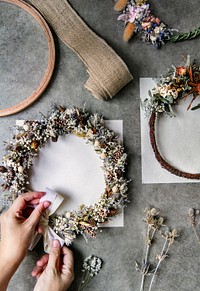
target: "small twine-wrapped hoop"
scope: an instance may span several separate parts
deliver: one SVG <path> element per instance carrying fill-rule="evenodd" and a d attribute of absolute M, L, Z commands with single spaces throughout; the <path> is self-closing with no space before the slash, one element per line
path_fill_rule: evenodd
<path fill-rule="evenodd" d="M 26 11 L 33 16 L 38 23 L 42 29 L 45 35 L 48 44 L 49 52 L 48 65 L 44 76 L 42 80 L 37 88 L 31 95 L 21 102 L 19 104 L 0 110 L 0 117 L 9 115 L 14 114 L 26 108 L 38 99 L 45 90 L 47 87 L 49 83 L 53 73 L 55 64 L 55 46 L 53 37 L 50 29 L 47 23 L 38 11 L 33 7 L 27 3 L 21 0 L 0 0 L 0 2 L 4 2 L 8 3 L 13 4 Z"/>
<path fill-rule="evenodd" d="M 158 113 L 152 112 L 152 113 L 149 120 L 149 132 L 150 142 L 155 155 L 155 157 L 162 167 L 171 173 L 177 176 L 184 178 L 191 179 L 195 179 L 199 180 L 200 178 L 200 173 L 188 173 L 180 170 L 169 164 L 161 155 L 158 149 L 158 148 L 155 135 L 155 124 Z"/>

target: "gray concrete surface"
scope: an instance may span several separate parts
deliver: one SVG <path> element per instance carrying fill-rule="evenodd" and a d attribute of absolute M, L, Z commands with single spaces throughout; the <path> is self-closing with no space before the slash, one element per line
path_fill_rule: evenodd
<path fill-rule="evenodd" d="M 134 262 L 141 259 L 144 253 L 144 233 L 145 227 L 142 221 L 144 207 L 152 205 L 159 208 L 164 216 L 168 217 L 168 226 L 176 227 L 181 231 L 181 235 L 171 250 L 169 259 L 164 262 L 157 278 L 153 291 L 200 291 L 200 255 L 200 247 L 196 242 L 187 220 L 187 212 L 190 207 L 200 207 L 199 196 L 199 184 L 176 184 L 142 185 L 141 180 L 141 173 L 139 99 L 139 77 L 147 77 L 158 76 L 171 64 L 179 65 L 182 55 L 190 54 L 194 58 L 199 59 L 199 39 L 177 44 L 168 44 L 159 51 L 138 40 L 137 36 L 128 44 L 123 43 L 121 36 L 123 29 L 116 21 L 117 14 L 113 11 L 114 0 L 70 0 L 72 4 L 86 22 L 102 37 L 107 41 L 126 62 L 134 76 L 134 81 L 127 86 L 112 100 L 105 102 L 96 100 L 82 87 L 87 77 L 84 66 L 74 53 L 56 38 L 57 52 L 57 61 L 55 73 L 50 85 L 43 96 L 32 106 L 20 113 L 13 116 L 1 118 L 0 131 L 0 158 L 4 153 L 3 142 L 11 137 L 11 127 L 17 118 L 34 118 L 39 117 L 39 111 L 45 114 L 54 102 L 70 107 L 75 105 L 81 107 L 86 103 L 86 107 L 89 111 L 102 113 L 107 119 L 124 119 L 124 142 L 129 156 L 127 174 L 132 180 L 129 186 L 129 193 L 130 203 L 125 212 L 125 228 L 118 228 L 106 229 L 95 239 L 86 244 L 83 238 L 77 239 L 72 246 L 75 256 L 75 268 L 76 278 L 70 290 L 77 290 L 81 274 L 81 260 L 90 254 L 96 254 L 104 260 L 103 270 L 88 286 L 85 290 L 90 291 L 126 291 L 139 290 L 141 277 L 134 269 Z M 43 36 L 38 26 L 25 12 L 21 12 L 7 4 L 0 3 L 0 69 L 1 109 L 22 99 L 36 87 L 43 74 L 46 63 L 47 47 Z M 199 0 L 183 1 L 156 1 L 150 0 L 151 6 L 154 10 L 155 14 L 172 27 L 182 30 L 187 31 L 199 26 Z M 35 282 L 31 277 L 30 273 L 35 261 L 42 253 L 42 245 L 38 245 L 34 251 L 29 254 L 13 278 L 8 289 L 10 291 L 28 291 L 33 289 Z M 10 47 L 2 46 L 2 31 L 7 32 Z"/>

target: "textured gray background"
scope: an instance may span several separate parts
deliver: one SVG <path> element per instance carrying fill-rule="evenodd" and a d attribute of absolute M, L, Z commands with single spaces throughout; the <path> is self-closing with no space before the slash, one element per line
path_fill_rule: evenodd
<path fill-rule="evenodd" d="M 54 76 L 44 95 L 34 104 L 22 112 L 13 116 L 1 118 L 0 133 L 0 152 L 1 158 L 4 153 L 3 141 L 9 139 L 12 134 L 11 127 L 17 118 L 34 118 L 39 117 L 39 112 L 46 113 L 52 104 L 56 102 L 69 107 L 74 105 L 81 107 L 86 103 L 87 110 L 102 114 L 108 119 L 124 119 L 124 142 L 129 156 L 128 177 L 133 180 L 129 185 L 129 193 L 130 203 L 125 212 L 125 227 L 106 229 L 95 239 L 86 244 L 83 238 L 77 239 L 72 246 L 75 256 L 75 265 L 76 279 L 70 290 L 76 290 L 80 280 L 81 260 L 90 254 L 96 254 L 104 260 L 104 268 L 85 290 L 92 291 L 124 291 L 139 290 L 140 282 L 140 276 L 134 269 L 134 263 L 136 259 L 140 261 L 144 253 L 144 240 L 145 226 L 142 221 L 144 207 L 152 205 L 159 208 L 164 216 L 168 218 L 168 226 L 176 227 L 181 231 L 181 235 L 170 251 L 170 258 L 163 263 L 156 281 L 154 290 L 161 291 L 178 290 L 185 291 L 200 290 L 199 266 L 199 255 L 200 247 L 195 240 L 187 219 L 187 212 L 190 207 L 199 207 L 199 184 L 181 184 L 141 185 L 141 173 L 139 99 L 139 78 L 157 76 L 166 70 L 171 64 L 180 65 L 182 55 L 190 54 L 194 58 L 199 58 L 199 43 L 200 39 L 176 44 L 168 44 L 159 51 L 141 42 L 136 35 L 129 44 L 123 43 L 122 38 L 123 27 L 116 22 L 117 15 L 113 10 L 114 0 L 70 0 L 72 4 L 86 22 L 102 37 L 111 45 L 127 64 L 134 77 L 134 81 L 127 86 L 112 100 L 105 102 L 96 100 L 84 89 L 83 85 L 87 78 L 85 67 L 75 54 L 55 37 L 57 49 L 57 61 Z M 30 93 L 38 84 L 44 72 L 47 61 L 47 46 L 43 35 L 38 26 L 29 15 L 10 5 L 0 3 L 0 72 L 1 108 L 17 103 Z M 157 16 L 170 26 L 182 30 L 187 31 L 199 26 L 199 0 L 183 1 L 156 1 L 150 0 L 150 4 Z M 32 290 L 35 282 L 31 277 L 30 273 L 36 260 L 43 253 L 41 244 L 31 253 L 27 257 L 10 283 L 9 291 L 27 291 Z M 9 43 L 5 44 L 5 32 Z"/>

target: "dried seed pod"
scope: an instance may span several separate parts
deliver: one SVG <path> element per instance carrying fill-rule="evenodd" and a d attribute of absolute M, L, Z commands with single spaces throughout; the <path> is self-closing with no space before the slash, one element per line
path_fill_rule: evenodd
<path fill-rule="evenodd" d="M 55 136 L 51 138 L 52 142 L 57 142 L 58 138 L 58 136 Z"/>
<path fill-rule="evenodd" d="M 130 21 L 126 26 L 124 31 L 123 38 L 124 41 L 127 42 L 130 40 L 134 33 L 135 27 L 134 23 L 130 23 Z"/>
<path fill-rule="evenodd" d="M 89 219 L 88 222 L 92 227 L 95 227 L 96 225 L 96 221 L 93 219 Z"/>
<path fill-rule="evenodd" d="M 116 172 L 118 180 L 122 175 L 122 171 L 121 170 L 117 170 Z"/>
<path fill-rule="evenodd" d="M 7 167 L 1 166 L 0 166 L 0 173 L 5 173 L 9 171 L 5 168 Z"/>
<path fill-rule="evenodd" d="M 200 210 L 198 209 L 195 210 L 195 215 L 199 215 L 200 214 Z"/>
<path fill-rule="evenodd" d="M 113 194 L 111 189 L 109 189 L 111 188 L 107 186 L 106 189 L 106 191 L 107 197 L 113 196 L 111 195 Z"/>
<path fill-rule="evenodd" d="M 195 209 L 194 208 L 190 208 L 188 212 L 188 214 L 191 218 L 192 217 L 195 215 Z"/>
<path fill-rule="evenodd" d="M 15 150 L 18 152 L 20 152 L 22 148 L 20 145 L 16 145 Z"/>
<path fill-rule="evenodd" d="M 118 12 L 123 10 L 126 6 L 128 4 L 128 0 L 118 0 L 115 5 L 114 8 L 114 10 Z"/>
<path fill-rule="evenodd" d="M 0 173 L 4 173 L 8 171 L 4 166 L 0 166 Z"/>
<path fill-rule="evenodd" d="M 109 212 L 108 217 L 111 217 L 116 215 L 118 211 L 116 210 L 118 209 L 110 209 Z"/>
<path fill-rule="evenodd" d="M 190 220 L 191 225 L 194 226 L 195 224 L 195 209 L 194 208 L 190 208 L 188 212 L 188 213 Z"/>
<path fill-rule="evenodd" d="M 103 143 L 99 146 L 102 146 L 100 147 L 105 149 L 106 148 L 106 144 L 104 143 Z"/>

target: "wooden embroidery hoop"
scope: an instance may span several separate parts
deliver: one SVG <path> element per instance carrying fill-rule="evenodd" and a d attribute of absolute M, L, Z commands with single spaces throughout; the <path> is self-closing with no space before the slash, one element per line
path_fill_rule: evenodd
<path fill-rule="evenodd" d="M 0 110 L 0 117 L 9 115 L 14 114 L 26 108 L 38 99 L 45 90 L 47 87 L 49 83 L 52 76 L 55 64 L 55 46 L 53 37 L 50 29 L 48 25 L 44 19 L 38 11 L 33 7 L 27 3 L 21 0 L 0 0 L 0 2 L 4 2 L 8 3 L 13 4 L 26 11 L 33 16 L 38 23 L 42 29 L 45 35 L 48 44 L 49 54 L 48 61 L 48 65 L 45 74 L 42 79 L 42 80 L 37 88 L 31 95 L 21 102 L 16 105 Z"/>

